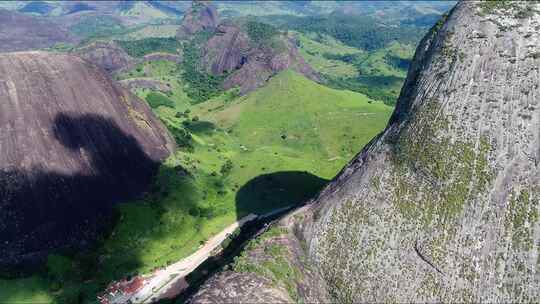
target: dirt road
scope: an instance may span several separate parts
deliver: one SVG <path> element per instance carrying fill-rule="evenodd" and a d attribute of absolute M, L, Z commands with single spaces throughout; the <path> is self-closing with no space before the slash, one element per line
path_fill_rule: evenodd
<path fill-rule="evenodd" d="M 141 304 L 152 303 L 167 297 L 171 289 L 182 285 L 184 278 L 209 258 L 213 251 L 220 246 L 223 241 L 238 228 L 251 221 L 257 219 L 262 219 L 270 217 L 292 208 L 292 206 L 287 206 L 262 215 L 250 214 L 232 224 L 210 239 L 194 253 L 188 257 L 153 273 L 152 274 L 138 277 L 128 282 L 124 281 L 111 284 L 111 286 L 115 286 L 111 292 L 111 288 L 102 296 L 98 298 L 102 304 L 119 304 L 132 303 Z"/>
<path fill-rule="evenodd" d="M 152 276 L 144 280 L 143 286 L 130 296 L 119 296 L 110 300 L 110 303 L 126 303 L 130 302 L 135 303 L 151 303 L 163 298 L 167 290 L 176 284 L 195 269 L 207 259 L 215 249 L 219 247 L 222 242 L 227 238 L 227 236 L 246 223 L 259 217 L 254 214 L 249 214 L 238 221 L 230 225 L 218 234 L 210 239 L 200 248 L 193 254 L 186 258 L 180 261 L 154 273 Z"/>

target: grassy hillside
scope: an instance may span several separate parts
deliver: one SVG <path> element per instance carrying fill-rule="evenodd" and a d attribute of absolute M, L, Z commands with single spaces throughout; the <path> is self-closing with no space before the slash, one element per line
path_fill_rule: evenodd
<path fill-rule="evenodd" d="M 414 46 L 410 44 L 405 44 L 395 41 L 384 48 L 368 51 L 349 46 L 330 36 L 324 34 L 312 32 L 306 33 L 293 32 L 289 34 L 296 39 L 301 54 L 310 65 L 322 75 L 328 86 L 338 89 L 345 89 L 362 93 L 373 99 L 385 102 L 390 105 L 394 104 L 398 96 L 401 87 L 405 78 L 409 63 L 414 53 Z"/>
<path fill-rule="evenodd" d="M 260 153 L 268 155 L 268 161 L 290 169 L 303 169 L 306 165 L 311 173 L 330 179 L 356 151 L 385 126 L 391 108 L 368 98 L 364 95 L 348 91 L 335 90 L 315 83 L 291 71 L 286 71 L 272 78 L 267 85 L 251 94 L 226 104 L 218 101 L 205 103 L 197 112 L 201 113 L 201 118 L 207 119 L 224 129 L 250 152 L 243 155 L 242 159 L 257 161 Z"/>
<path fill-rule="evenodd" d="M 63 303 L 92 298 L 112 280 L 122 278 L 129 274 L 144 273 L 187 256 L 199 247 L 201 243 L 237 219 L 251 213 L 262 213 L 281 207 L 302 202 L 314 195 L 363 145 L 384 128 L 392 109 L 361 94 L 331 89 L 313 82 L 291 71 L 285 71 L 272 78 L 266 86 L 244 97 L 236 98 L 228 92 L 189 109 L 179 102 L 155 104 L 154 111 L 174 133 L 184 130 L 191 147 L 179 150 L 162 165 L 152 192 L 138 202 L 119 205 L 117 221 L 111 232 L 91 251 L 52 259 L 42 274 L 26 280 L 0 280 L 0 287 L 12 302 L 47 302 L 49 297 Z M 153 77 L 168 70 L 166 66 L 154 66 L 146 72 Z M 141 97 L 147 97 L 151 93 L 137 90 Z"/>
<path fill-rule="evenodd" d="M 294 32 L 290 35 L 295 38 L 302 57 L 317 71 L 322 74 L 328 75 L 332 75 L 336 77 L 354 77 L 359 76 L 358 70 L 353 64 L 340 60 L 332 58 L 330 57 L 341 58 L 348 56 L 360 55 L 366 52 L 356 48 L 348 46 L 330 36 L 316 33 L 304 33 Z"/>

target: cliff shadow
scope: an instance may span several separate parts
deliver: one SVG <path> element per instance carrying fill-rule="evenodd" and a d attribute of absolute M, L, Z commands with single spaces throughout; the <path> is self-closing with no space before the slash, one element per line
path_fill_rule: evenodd
<path fill-rule="evenodd" d="M 299 205 L 314 197 L 329 181 L 305 171 L 282 171 L 257 176 L 249 181 L 239 189 L 236 195 L 236 204 L 238 219 L 250 213 L 261 214 L 267 213 L 279 208 Z"/>
<path fill-rule="evenodd" d="M 148 190 L 159 164 L 148 156 L 134 137 L 124 132 L 113 120 L 97 115 L 75 115 L 60 113 L 54 119 L 51 133 L 64 149 L 56 151 L 18 151 L 22 153 L 59 153 L 64 163 L 59 165 L 69 173 L 48 171 L 42 166 L 36 166 L 26 170 L 16 168 L 0 169 L 0 253 L 0 269 L 10 269 L 13 265 L 32 268 L 41 263 L 49 252 L 65 247 L 82 248 L 89 246 L 111 222 L 114 203 L 139 197 L 143 193 Z"/>

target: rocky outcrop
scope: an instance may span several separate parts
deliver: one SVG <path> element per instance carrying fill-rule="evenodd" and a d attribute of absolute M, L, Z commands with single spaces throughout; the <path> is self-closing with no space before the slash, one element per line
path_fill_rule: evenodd
<path fill-rule="evenodd" d="M 303 216 L 298 211 L 276 223 L 267 231 L 247 245 L 248 249 L 239 257 L 235 258 L 235 262 L 230 266 L 231 270 L 222 272 L 209 280 L 203 285 L 199 292 L 190 299 L 189 303 L 242 303 L 246 302 L 253 303 L 328 303 L 332 302 L 327 290 L 327 286 L 322 277 L 315 269 L 308 266 L 304 258 L 306 254 L 305 240 L 295 234 L 298 227 L 294 222 L 296 216 Z"/>
<path fill-rule="evenodd" d="M 292 215 L 297 238 L 305 240 L 307 254 L 298 256 L 306 262 L 298 268 L 315 268 L 323 278 L 333 302 L 530 302 L 539 299 L 540 231 L 540 158 L 539 49 L 540 5 L 532 2 L 484 2 L 462 1 L 454 8 L 445 22 L 438 23 L 419 44 L 394 113 L 386 129 L 360 152 L 300 215 Z M 317 290 L 321 286 L 313 284 L 312 289 Z"/>
<path fill-rule="evenodd" d="M 177 63 L 181 63 L 182 61 L 182 56 L 180 55 L 171 54 L 167 53 L 153 53 L 146 55 L 143 57 L 143 61 L 147 62 L 154 61 L 161 61 L 161 60 L 174 62 Z"/>
<path fill-rule="evenodd" d="M 197 47 L 200 52 L 200 65 L 207 73 L 219 76 L 227 75 L 223 83 L 224 90 L 239 87 L 241 95 L 249 92 L 265 84 L 270 77 L 283 70 L 292 69 L 315 81 L 321 81 L 318 73 L 307 64 L 299 53 L 294 42 L 287 36 L 275 30 L 276 34 L 267 41 L 253 41 L 243 24 L 226 21 L 218 24 L 218 14 L 214 7 L 206 1 L 194 2 L 192 9 L 185 17 L 182 25 L 178 32 L 178 38 L 186 39 L 203 30 L 209 33 L 210 38 Z"/>
<path fill-rule="evenodd" d="M 28 265 L 43 258 L 52 250 L 68 246 L 83 247 L 89 244 L 110 218 L 113 204 L 136 197 L 148 189 L 160 160 L 166 157 L 174 148 L 173 143 L 164 127 L 145 104 L 126 90 L 112 82 L 102 70 L 75 56 L 40 52 L 23 52 L 0 54 L 0 201 L 0 266 L 19 264 Z"/>
<path fill-rule="evenodd" d="M 202 66 L 210 73 L 216 75 L 231 74 L 224 80 L 224 89 L 239 87 L 242 94 L 249 92 L 265 84 L 270 77 L 283 70 L 292 69 L 315 81 L 321 81 L 319 76 L 310 65 L 306 63 L 299 53 L 294 42 L 281 33 L 272 38 L 277 46 L 271 46 L 251 41 L 248 35 L 239 25 L 231 24 L 219 24 L 215 35 L 209 39 L 202 51 Z"/>
<path fill-rule="evenodd" d="M 131 67 L 135 64 L 135 59 L 130 56 L 116 43 L 112 41 L 96 41 L 77 50 L 76 54 L 82 58 L 83 58 L 102 68 L 109 73 L 113 73 L 117 71 Z"/>
<path fill-rule="evenodd" d="M 74 37 L 66 30 L 54 23 L 40 17 L 29 16 L 6 10 L 0 9 L 0 40 L 0 52 L 6 52 L 28 50 L 52 47 L 58 43 L 75 43 L 79 40 Z"/>
<path fill-rule="evenodd" d="M 237 25 L 225 23 L 226 24 L 221 24 L 217 27 L 215 35 L 209 39 L 203 50 L 202 60 L 202 64 L 208 72 L 216 75 L 220 75 L 227 72 L 236 70 L 242 67 L 247 62 L 247 58 L 250 51 L 250 43 L 248 35 Z"/>
<path fill-rule="evenodd" d="M 181 25 L 177 32 L 177 39 L 189 39 L 194 34 L 201 31 L 208 30 L 214 30 L 217 26 L 219 22 L 218 14 L 216 8 L 207 1 L 193 1 L 192 6 L 185 14 Z"/>
<path fill-rule="evenodd" d="M 163 92 L 167 92 L 171 91 L 171 87 L 168 86 L 164 83 L 160 81 L 152 79 L 124 79 L 126 80 L 121 80 L 120 83 L 125 86 L 129 89 L 132 90 L 140 88 L 160 91 Z"/>

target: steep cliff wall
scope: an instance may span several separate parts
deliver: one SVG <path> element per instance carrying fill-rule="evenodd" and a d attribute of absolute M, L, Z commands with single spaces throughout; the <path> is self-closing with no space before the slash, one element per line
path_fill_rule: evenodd
<path fill-rule="evenodd" d="M 316 268 L 324 280 L 331 298 L 339 302 L 512 302 L 537 301 L 540 296 L 539 255 L 540 227 L 540 109 L 539 98 L 540 74 L 538 68 L 540 61 L 540 4 L 529 2 L 484 2 L 462 1 L 454 8 L 446 19 L 438 23 L 419 45 L 393 116 L 386 130 L 368 145 L 299 216 L 293 216 L 295 239 L 305 240 L 306 246 L 303 268 Z M 201 292 L 213 286 L 208 283 Z"/>
<path fill-rule="evenodd" d="M 166 157 L 174 147 L 166 130 L 154 116 L 145 104 L 109 79 L 102 70 L 75 56 L 36 52 L 0 53 L 0 159 L 0 257 L 0 265 L 8 265 L 41 257 L 52 249 L 69 245 L 83 246 L 94 237 L 110 214 L 113 203 L 135 197 L 147 189 L 160 160 Z"/>

